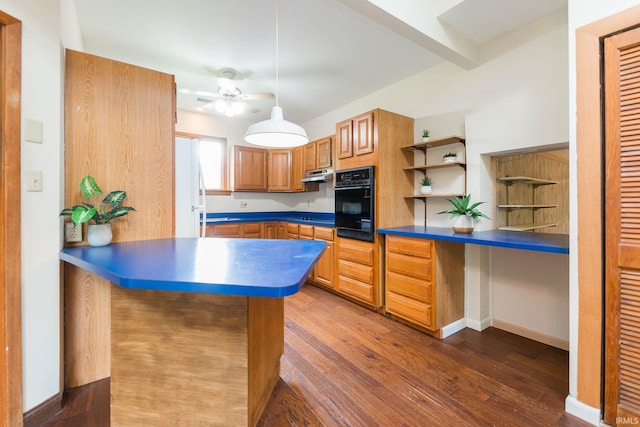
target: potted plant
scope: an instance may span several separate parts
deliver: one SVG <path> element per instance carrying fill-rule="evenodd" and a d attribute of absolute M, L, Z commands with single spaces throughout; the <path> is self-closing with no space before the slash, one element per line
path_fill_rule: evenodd
<path fill-rule="evenodd" d="M 451 152 L 450 152 L 443 155 L 443 159 L 444 163 L 447 163 L 456 161 L 457 157 L 457 153 Z"/>
<path fill-rule="evenodd" d="M 70 216 L 71 220 L 75 226 L 93 220 L 94 224 L 88 225 L 87 238 L 88 243 L 93 246 L 101 246 L 108 245 L 111 241 L 112 237 L 112 233 L 110 221 L 116 218 L 124 216 L 136 209 L 128 206 L 120 206 L 126 197 L 126 192 L 121 190 L 112 191 L 103 199 L 97 207 L 89 203 L 92 197 L 103 193 L 93 177 L 87 175 L 80 181 L 80 189 L 87 202 L 68 208 L 63 209 L 60 213 L 61 216 Z"/>
<path fill-rule="evenodd" d="M 430 140 L 430 133 L 428 129 L 424 129 L 422 132 L 422 141 L 425 142 Z"/>
<path fill-rule="evenodd" d="M 450 214 L 452 218 L 456 218 L 453 227 L 453 231 L 459 233 L 472 233 L 474 226 L 474 221 L 477 222 L 481 218 L 491 219 L 488 216 L 478 210 L 477 207 L 484 202 L 478 202 L 471 204 L 471 195 L 469 194 L 462 197 L 457 197 L 448 200 L 453 206 L 453 208 L 443 211 L 437 213 L 440 214 Z"/>
<path fill-rule="evenodd" d="M 420 189 L 421 194 L 431 194 L 432 190 L 431 185 L 432 181 L 431 177 L 427 176 L 425 176 L 421 181 L 421 191 Z"/>

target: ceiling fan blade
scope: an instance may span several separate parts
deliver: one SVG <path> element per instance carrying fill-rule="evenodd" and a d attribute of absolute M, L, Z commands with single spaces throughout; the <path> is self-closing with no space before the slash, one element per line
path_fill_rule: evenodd
<path fill-rule="evenodd" d="M 258 93 L 250 94 L 252 93 L 246 94 L 244 93 L 239 96 L 243 99 L 248 100 L 270 99 L 271 99 L 275 97 L 276 96 L 272 93 Z"/>
<path fill-rule="evenodd" d="M 245 102 L 243 103 L 244 107 L 244 111 L 250 113 L 256 113 L 260 111 L 260 109 L 252 105 Z"/>
<path fill-rule="evenodd" d="M 179 93 L 189 95 L 195 95 L 205 97 L 213 97 L 218 98 L 220 95 L 216 92 L 205 91 L 199 90 L 193 90 L 185 88 L 180 88 L 178 91 Z"/>
<path fill-rule="evenodd" d="M 215 102 L 215 100 L 202 97 L 198 97 L 197 100 L 198 102 L 207 103 L 211 103 Z"/>

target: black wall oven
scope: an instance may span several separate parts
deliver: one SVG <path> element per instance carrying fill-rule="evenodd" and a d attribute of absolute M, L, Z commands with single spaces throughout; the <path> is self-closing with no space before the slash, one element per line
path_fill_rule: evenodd
<path fill-rule="evenodd" d="M 336 171 L 335 176 L 335 224 L 338 236 L 373 242 L 374 236 L 374 166 L 356 168 Z"/>

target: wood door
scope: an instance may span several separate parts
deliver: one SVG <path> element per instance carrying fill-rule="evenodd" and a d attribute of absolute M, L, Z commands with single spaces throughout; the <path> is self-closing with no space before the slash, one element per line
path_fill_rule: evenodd
<path fill-rule="evenodd" d="M 320 140 L 316 141 L 316 166 L 318 169 L 331 167 L 332 164 L 331 137 L 327 137 Z"/>
<path fill-rule="evenodd" d="M 287 149 L 272 149 L 268 151 L 268 164 L 267 168 L 268 172 L 268 190 L 276 192 L 287 192 L 291 191 L 292 187 L 291 150 Z"/>
<path fill-rule="evenodd" d="M 373 120 L 373 112 L 368 112 L 353 119 L 353 144 L 354 154 L 357 156 L 373 153 L 374 149 Z"/>
<path fill-rule="evenodd" d="M 0 11 L 0 77 L 0 155 L 2 165 L 0 172 L 0 234 L 2 238 L 0 245 L 0 344 L 5 351 L 0 352 L 0 426 L 21 426 L 23 421 L 22 387 L 21 312 L 21 242 L 20 210 L 14 207 L 20 205 L 20 151 L 21 109 L 20 95 L 21 89 L 21 22 Z"/>
<path fill-rule="evenodd" d="M 316 169 L 316 146 L 315 142 L 311 142 L 303 146 L 304 154 L 304 172 L 312 171 Z"/>
<path fill-rule="evenodd" d="M 640 416 L 640 29 L 634 29 L 605 39 L 604 71 L 605 79 L 605 320 L 606 339 L 605 346 L 605 409 L 605 421 L 611 425 L 635 424 Z"/>
<path fill-rule="evenodd" d="M 336 137 L 337 155 L 338 159 L 344 159 L 353 157 L 353 123 L 351 119 L 340 122 L 336 126 Z"/>
<path fill-rule="evenodd" d="M 234 146 L 234 191 L 254 191 L 267 192 L 267 150 L 258 148 L 243 146 Z"/>

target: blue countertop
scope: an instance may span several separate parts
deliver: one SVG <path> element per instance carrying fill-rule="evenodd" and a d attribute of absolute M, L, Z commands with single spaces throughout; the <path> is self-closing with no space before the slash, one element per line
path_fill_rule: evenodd
<path fill-rule="evenodd" d="M 311 240 L 228 239 L 220 238 L 176 238 L 117 243 L 102 247 L 82 246 L 62 249 L 60 259 L 91 272 L 124 288 L 249 296 L 282 297 L 296 293 L 305 282 L 313 267 L 325 250 L 326 242 Z"/>
<path fill-rule="evenodd" d="M 274 221 L 283 221 L 314 225 L 333 227 L 335 215 L 330 213 L 291 211 L 284 211 L 280 212 L 237 212 L 207 213 L 207 224 L 224 223 L 251 222 Z"/>
<path fill-rule="evenodd" d="M 561 234 L 507 231 L 499 230 L 475 231 L 469 234 L 456 233 L 449 227 L 428 227 L 416 225 L 381 229 L 375 230 L 381 234 L 386 234 L 456 242 L 535 251 L 565 254 L 569 254 L 569 235 Z"/>

